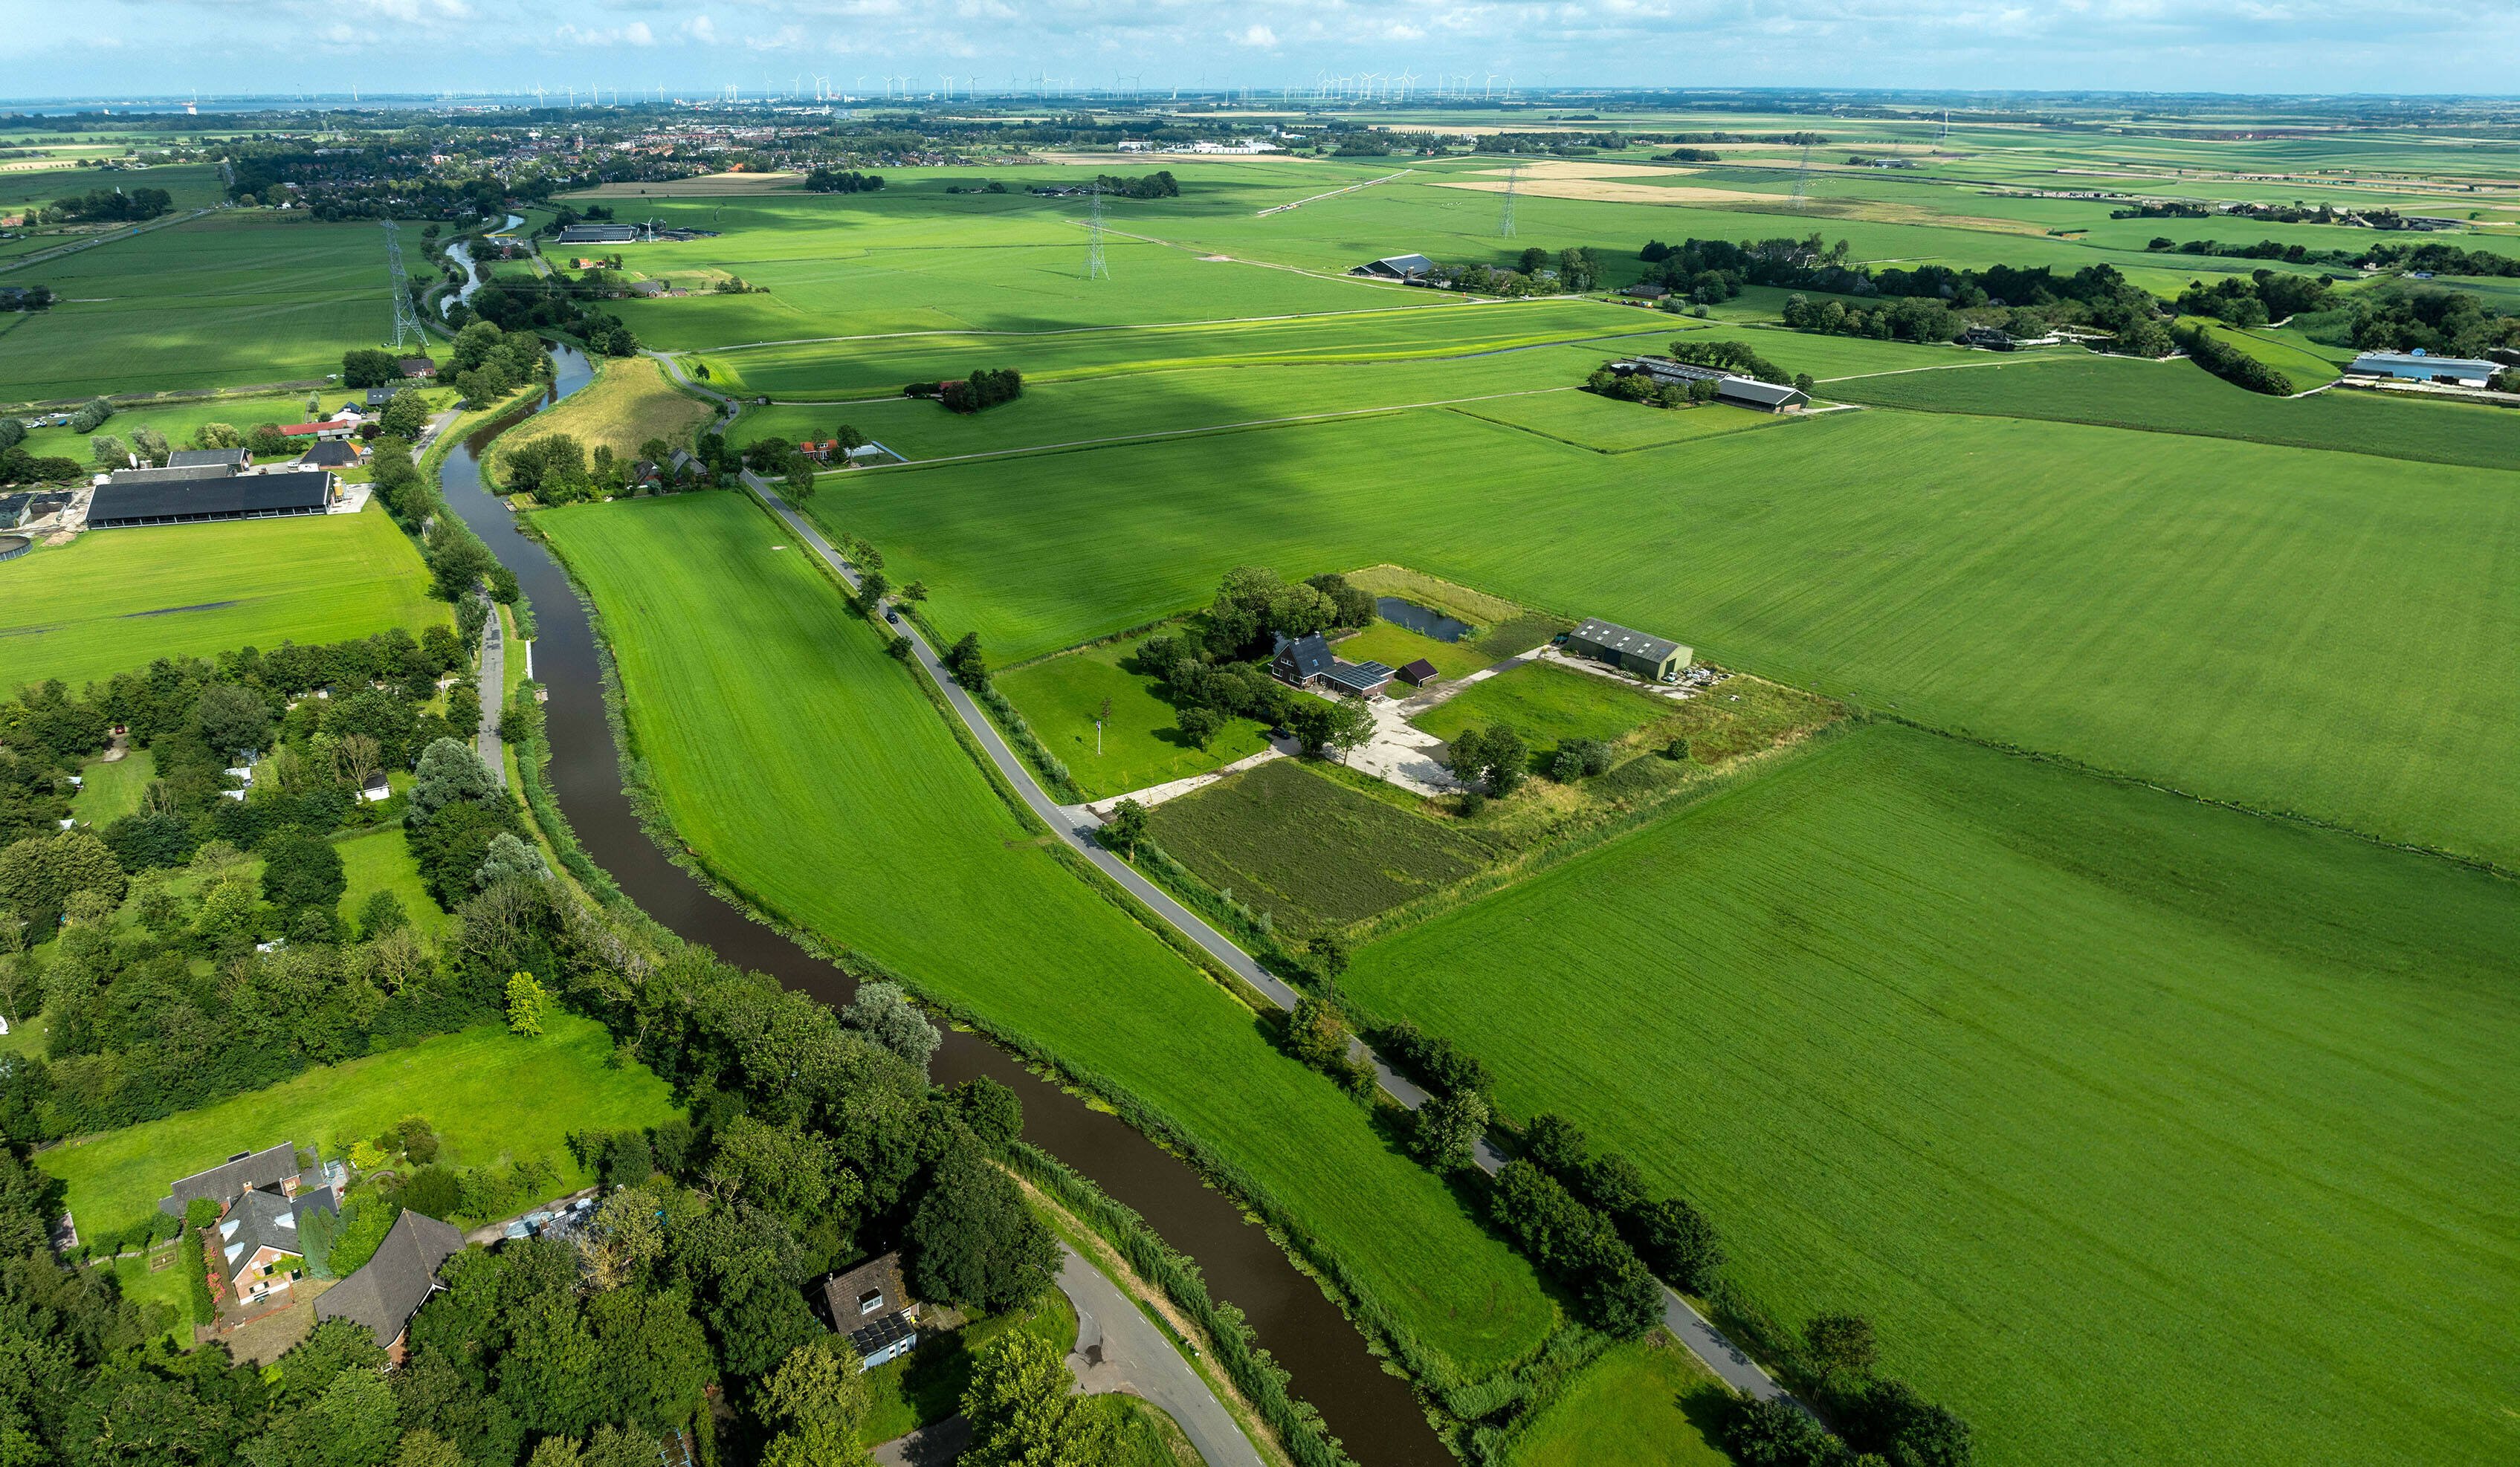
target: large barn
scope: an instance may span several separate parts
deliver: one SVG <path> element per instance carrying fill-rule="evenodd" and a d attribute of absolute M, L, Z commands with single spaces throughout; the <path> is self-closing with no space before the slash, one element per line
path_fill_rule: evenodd
<path fill-rule="evenodd" d="M 1692 647 L 1598 619 L 1588 619 L 1567 636 L 1564 645 L 1567 652 L 1608 664 L 1639 677 L 1672 683 L 1692 659 Z"/>
<path fill-rule="evenodd" d="M 337 500 L 336 475 L 322 468 L 212 478 L 170 479 L 131 482 L 112 481 L 95 490 L 86 522 L 92 529 L 325 513 Z"/>

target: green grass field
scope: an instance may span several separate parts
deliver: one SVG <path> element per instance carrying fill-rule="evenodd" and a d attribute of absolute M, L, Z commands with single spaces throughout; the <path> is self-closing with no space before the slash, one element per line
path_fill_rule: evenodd
<path fill-rule="evenodd" d="M 1578 446 L 1613 453 L 1688 441 L 1783 423 L 1782 417 L 1718 404 L 1686 410 L 1666 410 L 1610 399 L 1571 389 L 1461 405 L 1455 411 Z"/>
<path fill-rule="evenodd" d="M 403 829 L 390 824 L 334 842 L 343 862 L 347 887 L 336 910 L 355 932 L 364 905 L 379 890 L 392 891 L 417 930 L 433 934 L 455 919 L 440 909 L 426 888 Z"/>
<path fill-rule="evenodd" d="M 1920 719 L 2267 809 L 2307 813 L 2386 836 L 2511 862 L 2520 853 L 2520 747 L 2498 733 L 2520 724 L 2520 584 L 2496 570 L 2520 548 L 2520 499 L 2508 474 L 2451 467 L 2410 474 L 2382 458 L 2036 422 L 1921 414 L 1851 413 L 1611 459 L 1435 412 L 1042 457 L 1025 463 L 1022 495 L 1009 496 L 1004 463 L 848 474 L 812 502 L 815 517 L 882 547 L 894 575 L 935 588 L 929 613 L 949 637 L 975 630 L 995 658 L 1012 661 L 1192 606 L 1232 565 L 1262 562 L 1293 576 L 1389 560 L 1569 615 L 1599 615 L 1691 643 L 1703 657 Z M 1616 502 L 1616 523 L 1576 531 Z"/>
<path fill-rule="evenodd" d="M 1119 667 L 1146 639 L 1136 638 L 1078 650 L 1004 673 L 995 679 L 996 687 L 1018 708 L 1044 744 L 1066 765 L 1075 783 L 1089 798 L 1103 798 L 1206 772 L 1260 751 L 1268 745 L 1262 726 L 1248 719 L 1233 718 L 1203 750 L 1191 745 L 1176 727 L 1176 710 L 1153 694 L 1149 679 Z M 1096 724 L 1107 699 L 1111 711 L 1098 734 Z"/>
<path fill-rule="evenodd" d="M 1572 738 L 1613 741 L 1644 724 L 1670 714 L 1677 705 L 1616 681 L 1537 662 L 1523 664 L 1472 685 L 1410 722 L 1428 733 L 1448 740 L 1474 727 L 1507 726 L 1521 734 L 1537 754 Z"/>
<path fill-rule="evenodd" d="M 1504 1461 L 1511 1467 L 1583 1467 L 1613 1462 L 1628 1467 L 1727 1467 L 1732 1460 L 1716 1445 L 1731 1394 L 1699 1363 L 1660 1334 L 1645 1340 L 1617 1345 L 1587 1368 L 1568 1389 L 1518 1432 Z"/>
<path fill-rule="evenodd" d="M 131 749 L 121 760 L 90 762 L 79 769 L 84 781 L 72 801 L 72 816 L 79 821 L 100 827 L 139 809 L 143 792 L 155 774 L 154 754 L 149 749 Z"/>
<path fill-rule="evenodd" d="M 2339 374 L 2334 364 L 2298 345 L 2286 341 L 2270 333 L 2241 330 L 2205 323 L 2209 334 L 2281 373 L 2291 383 L 2295 394 L 2334 381 Z"/>
<path fill-rule="evenodd" d="M 95 531 L 0 565 L 0 689 L 60 678 L 74 688 L 168 656 L 206 656 L 251 644 L 268 648 L 288 640 L 313 645 L 362 637 L 393 627 L 420 628 L 448 621 L 448 607 L 427 597 L 428 577 L 418 550 L 380 508 L 357 513 Z"/>
<path fill-rule="evenodd" d="M 1903 374 L 1830 384 L 1831 395 L 1866 404 L 1972 415 L 2063 421 L 2495 468 L 2520 464 L 2520 415 L 2501 408 L 2423 400 L 2340 389 L 2298 400 L 2283 400 L 2234 387 L 2184 362 L 2159 363 L 2088 355 L 2002 363 L 1976 370 Z"/>
<path fill-rule="evenodd" d="M 2520 888 L 2450 864 L 2085 777 L 1924 734 L 1879 726 L 1821 745 L 1763 778 L 1361 952 L 1343 986 L 1373 1014 L 1412 1017 L 1479 1053 L 1510 1113 L 1562 1110 L 1708 1210 L 1729 1242 L 1732 1276 L 1790 1326 L 1824 1309 L 1866 1311 L 1883 1330 L 1888 1366 L 1973 1419 L 1989 1463 L 2429 1462 L 2501 1459 L 2520 1449 L 2520 1423 L 2502 1409 L 2520 1381 L 2498 1325 L 2520 1308 L 2520 1248 L 2502 1222 L 2520 1203 L 2520 1161 L 2476 1141 L 2520 1124 L 2520 996 L 2508 981 Z"/>
<path fill-rule="evenodd" d="M 1419 659 L 1432 663 L 1443 678 L 1453 679 L 1484 669 L 1498 660 L 1479 648 L 1472 639 L 1448 644 L 1387 621 L 1378 621 L 1364 630 L 1335 644 L 1336 655 L 1353 663 L 1375 659 L 1393 668 L 1403 668 Z M 1402 684 L 1393 689 L 1394 695 L 1408 695 L 1412 690 Z"/>
<path fill-rule="evenodd" d="M 1475 872 L 1493 859 L 1485 841 L 1456 825 L 1370 797 L 1289 760 L 1275 760 L 1151 810 L 1151 830 L 1162 849 L 1247 907 L 1270 913 L 1279 931 L 1295 936 L 1371 917 Z"/>
<path fill-rule="evenodd" d="M 757 507 L 733 494 L 704 494 L 563 509 L 537 515 L 598 605 L 620 663 L 632 736 L 681 838 L 768 911 L 836 940 L 1136 1096 L 1246 1176 L 1348 1266 L 1403 1326 L 1472 1375 L 1516 1359 L 1551 1328 L 1552 1311 L 1526 1264 L 1473 1222 L 1435 1177 L 1376 1137 L 1351 1099 L 1273 1047 L 1250 1012 L 1058 862 L 993 793 L 905 671 L 844 608 L 838 594 Z"/>
<path fill-rule="evenodd" d="M 0 381 L 11 398 L 34 401 L 319 378 L 339 372 L 342 352 L 391 337 L 392 311 L 382 231 L 374 223 L 316 223 L 302 215 L 277 216 L 256 211 L 217 215 L 100 245 L 16 274 L 50 286 L 63 300 L 45 312 L 14 318 L 0 333 Z"/>
<path fill-rule="evenodd" d="M 97 432 L 121 438 L 127 444 L 136 428 L 154 428 L 178 447 L 187 444 L 200 425 L 217 421 L 247 431 L 261 423 L 289 424 L 309 421 L 304 407 L 309 391 L 238 395 L 120 408 Z M 91 461 L 93 434 L 78 434 L 63 426 L 38 428 L 29 433 L 23 445 L 30 454 L 67 456 L 85 464 Z M 337 385 L 315 394 L 327 410 L 337 408 L 351 392 Z M 430 389 L 428 394 L 444 407 L 453 403 L 452 389 Z"/>
<path fill-rule="evenodd" d="M 328 1159 L 409 1115 L 422 1115 L 441 1137 L 443 1164 L 466 1169 L 537 1156 L 559 1168 L 556 1196 L 591 1181 L 572 1160 L 563 1139 L 575 1131 L 636 1129 L 660 1124 L 676 1113 L 667 1086 L 642 1066 L 610 1067 L 611 1040 L 601 1024 L 562 1014 L 539 1040 L 521 1039 L 495 1025 L 436 1037 L 408 1047 L 311 1070 L 270 1088 L 146 1124 L 70 1141 L 38 1154 L 37 1164 L 66 1184 L 66 1200 L 84 1233 L 110 1233 L 146 1222 L 171 1181 L 241 1152 L 288 1141 L 320 1147 Z"/>

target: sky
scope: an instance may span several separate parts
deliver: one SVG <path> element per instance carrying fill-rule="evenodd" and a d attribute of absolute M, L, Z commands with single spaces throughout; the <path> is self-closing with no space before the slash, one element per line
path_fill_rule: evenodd
<path fill-rule="evenodd" d="M 891 76 L 923 93 L 951 85 L 1004 91 L 1040 76 L 1072 88 L 1308 87 L 1324 76 L 1412 73 L 1419 93 L 1448 79 L 1494 86 L 1824 86 L 2020 91 L 2088 89 L 2244 93 L 2520 93 L 2520 0 L 1441 0 L 1434 4 L 1368 4 L 1337 0 L 723 0 L 589 5 L 562 0 L 0 0 L 0 97 L 89 99 L 360 89 L 369 93 L 601 88 L 688 96 L 815 87 L 880 96 Z"/>

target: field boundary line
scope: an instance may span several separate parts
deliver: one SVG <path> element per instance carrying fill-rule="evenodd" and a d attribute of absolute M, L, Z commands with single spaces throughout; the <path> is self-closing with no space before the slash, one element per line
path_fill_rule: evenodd
<path fill-rule="evenodd" d="M 1366 189 L 1411 175 L 1416 169 L 1404 168 L 1396 172 L 1285 203 L 1271 206 L 1257 211 L 1255 217 L 1263 217 L 1299 208 L 1304 204 Z"/>
<path fill-rule="evenodd" d="M 1424 402 L 1398 404 L 1163 430 L 904 461 L 898 464 L 875 467 L 879 469 L 918 468 L 964 462 L 1068 451 L 1129 443 L 1195 436 L 1435 408 L 1447 408 L 1462 404 L 1580 390 L 1578 386 L 1568 385 Z M 822 470 L 827 473 L 863 470 Z"/>

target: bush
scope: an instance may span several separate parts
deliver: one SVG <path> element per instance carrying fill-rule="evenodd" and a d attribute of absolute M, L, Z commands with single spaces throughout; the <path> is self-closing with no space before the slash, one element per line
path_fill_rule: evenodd
<path fill-rule="evenodd" d="M 1472 1092 L 1484 1094 L 1491 1089 L 1491 1078 L 1483 1063 L 1443 1037 L 1427 1034 L 1410 1021 L 1404 1020 L 1375 1030 L 1371 1039 L 1375 1049 L 1398 1068 L 1431 1089 L 1446 1092 Z"/>
<path fill-rule="evenodd" d="M 1491 1196 L 1491 1213 L 1498 1224 L 1530 1258 L 1579 1296 L 1587 1322 L 1608 1334 L 1631 1338 L 1652 1328 L 1661 1318 L 1661 1295 L 1642 1263 L 1605 1218 L 1583 1204 L 1531 1162 L 1515 1160 L 1499 1172 Z"/>
<path fill-rule="evenodd" d="M 1735 1403 L 1723 1434 L 1723 1446 L 1741 1467 L 1832 1467 L 1845 1458 L 1843 1448 L 1803 1409 L 1783 1398 L 1761 1400 L 1742 1400 Z"/>

